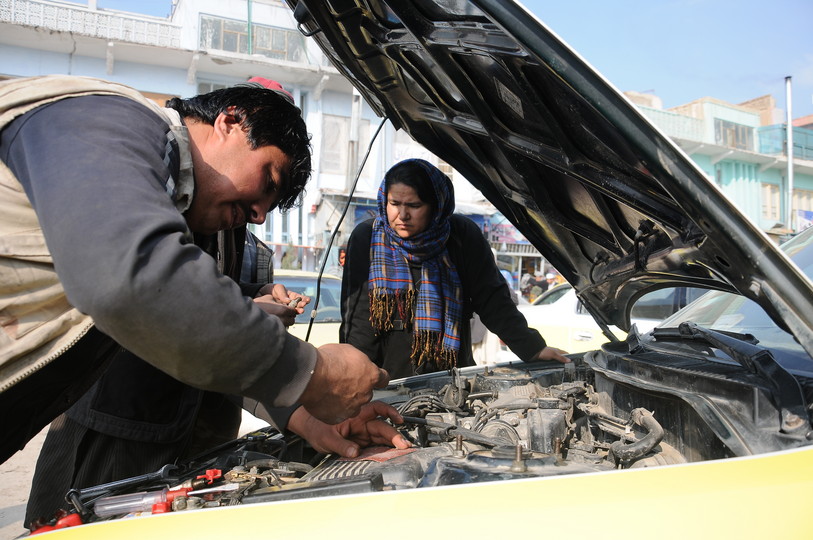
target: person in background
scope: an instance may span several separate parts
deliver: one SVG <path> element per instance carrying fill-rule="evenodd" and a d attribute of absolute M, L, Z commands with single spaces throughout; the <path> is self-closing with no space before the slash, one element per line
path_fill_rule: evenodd
<path fill-rule="evenodd" d="M 511 298 L 510 291 L 496 265 L 490 247 L 475 223 L 454 213 L 454 194 L 452 182 L 437 168 L 424 160 L 410 159 L 396 164 L 387 172 L 378 192 L 378 216 L 356 226 L 348 242 L 346 264 L 342 286 L 342 320 L 340 340 L 356 347 L 395 378 L 473 365 L 469 319 L 476 311 L 486 327 L 497 335 L 523 360 L 554 360 L 564 363 L 569 362 L 561 350 L 548 346 L 536 330 L 530 328 Z"/>
<path fill-rule="evenodd" d="M 555 286 L 558 285 L 557 275 L 549 272 L 545 276 L 547 286 L 545 290 L 549 290 Z"/>

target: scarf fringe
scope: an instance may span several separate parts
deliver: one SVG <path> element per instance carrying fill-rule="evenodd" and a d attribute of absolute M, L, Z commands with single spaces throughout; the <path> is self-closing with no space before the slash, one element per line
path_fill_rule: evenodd
<path fill-rule="evenodd" d="M 411 359 L 414 364 L 419 367 L 426 361 L 434 362 L 440 370 L 450 370 L 457 366 L 457 350 L 443 348 L 443 335 L 437 332 L 423 331 L 414 333 L 412 346 Z"/>
<path fill-rule="evenodd" d="M 393 291 L 385 288 L 377 287 L 370 291 L 370 321 L 377 334 L 393 330 L 393 315 L 397 313 L 406 330 L 412 330 L 417 292 L 413 289 L 405 289 Z M 419 331 L 414 333 L 412 343 L 411 360 L 417 367 L 426 362 L 432 362 L 442 370 L 450 370 L 457 366 L 458 351 L 451 349 L 443 348 L 443 335 L 437 332 L 429 331 Z"/>
<path fill-rule="evenodd" d="M 397 313 L 405 328 L 411 331 L 414 318 L 415 303 L 417 298 L 417 292 L 413 289 L 401 289 L 394 291 L 380 287 L 376 287 L 369 292 L 370 306 L 370 323 L 377 333 L 389 331 L 393 328 L 393 315 Z"/>

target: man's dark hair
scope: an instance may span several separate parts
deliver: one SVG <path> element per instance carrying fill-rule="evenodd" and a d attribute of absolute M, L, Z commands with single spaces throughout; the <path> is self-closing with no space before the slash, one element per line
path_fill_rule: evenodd
<path fill-rule="evenodd" d="M 218 90 L 186 99 L 174 98 L 168 100 L 166 106 L 175 110 L 184 118 L 191 118 L 212 125 L 219 114 L 224 113 L 231 107 L 235 107 L 234 116 L 246 134 L 249 145 L 253 149 L 265 146 L 276 146 L 291 158 L 291 170 L 288 184 L 281 187 L 280 198 L 276 207 L 283 211 L 294 207 L 299 203 L 305 186 L 311 175 L 311 151 L 310 138 L 299 108 L 275 91 L 257 87 L 237 86 Z"/>

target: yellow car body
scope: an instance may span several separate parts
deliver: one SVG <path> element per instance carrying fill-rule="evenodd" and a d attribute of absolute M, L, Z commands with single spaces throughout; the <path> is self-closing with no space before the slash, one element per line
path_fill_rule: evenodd
<path fill-rule="evenodd" d="M 53 535 L 62 540 L 111 540 L 182 537 L 204 540 L 247 538 L 311 538 L 352 539 L 375 537 L 391 539 L 440 538 L 463 534 L 474 520 L 476 528 L 469 533 L 478 538 L 538 538 L 589 537 L 628 539 L 640 538 L 677 539 L 803 539 L 812 537 L 808 517 L 813 481 L 813 447 L 762 455 L 691 464 L 588 475 L 566 476 L 456 486 L 442 489 L 412 490 L 218 508 L 104 522 L 61 530 Z"/>

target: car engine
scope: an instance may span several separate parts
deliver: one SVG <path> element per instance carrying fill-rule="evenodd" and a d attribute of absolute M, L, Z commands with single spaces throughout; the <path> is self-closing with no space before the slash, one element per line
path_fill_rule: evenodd
<path fill-rule="evenodd" d="M 810 418 L 793 423 L 786 397 L 757 374 L 730 362 L 711 361 L 705 356 L 664 354 L 642 347 L 637 337 L 580 355 L 571 355 L 571 364 L 550 362 L 502 364 L 496 367 L 471 367 L 401 379 L 376 393 L 375 399 L 393 405 L 405 419 L 396 429 L 413 444 L 411 448 L 370 447 L 353 459 L 318 453 L 299 437 L 282 434 L 270 427 L 259 429 L 182 464 L 171 464 L 154 473 L 70 492 L 66 497 L 74 509 L 69 516 L 87 522 L 151 513 L 319 497 L 598 472 L 668 465 L 756 454 L 811 444 Z M 813 382 L 802 380 L 805 395 L 813 394 Z"/>
<path fill-rule="evenodd" d="M 651 410 L 636 406 L 620 417 L 607 405 L 608 395 L 596 388 L 595 372 L 579 357 L 569 364 L 516 364 L 492 368 L 479 367 L 412 377 L 377 393 L 376 399 L 391 404 L 404 416 L 404 424 L 396 427 L 414 446 L 404 450 L 385 447 L 367 448 L 355 459 L 319 454 L 298 437 L 284 436 L 270 427 L 253 432 L 188 463 L 165 468 L 152 474 L 68 493 L 68 498 L 86 522 L 148 512 L 177 511 L 208 507 L 437 486 L 582 473 L 683 463 L 688 459 L 665 439 L 665 431 Z"/>

